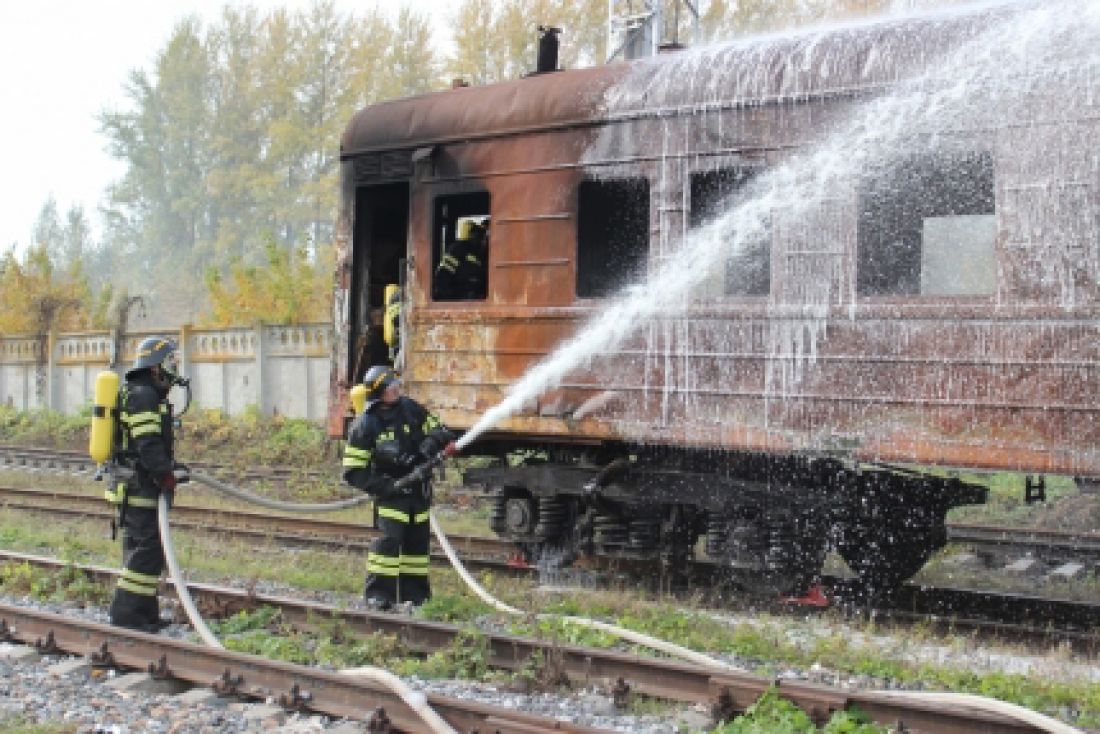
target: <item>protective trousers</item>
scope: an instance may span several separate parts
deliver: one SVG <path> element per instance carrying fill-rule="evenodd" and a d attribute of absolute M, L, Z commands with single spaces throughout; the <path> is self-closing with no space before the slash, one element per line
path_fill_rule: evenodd
<path fill-rule="evenodd" d="M 420 497 L 403 496 L 378 500 L 376 507 L 378 526 L 384 535 L 372 542 L 368 556 L 365 599 L 385 608 L 399 602 L 409 602 L 419 606 L 431 596 L 428 572 L 430 536 L 428 502 Z"/>
<path fill-rule="evenodd" d="M 123 520 L 123 562 L 124 568 L 119 577 L 110 609 L 110 620 L 113 625 L 153 632 L 159 628 L 158 588 L 160 577 L 165 565 L 157 521 L 156 499 L 138 495 L 129 498 Z"/>

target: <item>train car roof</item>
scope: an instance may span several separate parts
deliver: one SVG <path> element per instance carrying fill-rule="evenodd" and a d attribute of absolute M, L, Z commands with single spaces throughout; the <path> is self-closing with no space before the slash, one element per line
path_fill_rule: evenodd
<path fill-rule="evenodd" d="M 607 88 L 626 72 L 625 63 L 605 66 L 533 75 L 525 78 L 481 86 L 464 87 L 384 102 L 366 107 L 353 116 L 345 131 L 341 144 L 341 155 L 346 157 L 369 151 L 398 147 L 412 147 L 477 136 L 497 134 L 593 121 Z"/>
<path fill-rule="evenodd" d="M 675 111 L 695 112 L 718 106 L 765 104 L 850 93 L 887 86 L 914 75 L 967 40 L 987 30 L 991 22 L 1014 11 L 1010 5 L 978 9 L 952 9 L 925 15 L 848 23 L 790 33 L 751 37 L 723 44 L 695 48 L 632 62 L 542 74 L 483 86 L 460 88 L 378 103 L 360 110 L 349 122 L 340 144 L 343 159 L 371 151 L 422 146 L 446 142 Z"/>

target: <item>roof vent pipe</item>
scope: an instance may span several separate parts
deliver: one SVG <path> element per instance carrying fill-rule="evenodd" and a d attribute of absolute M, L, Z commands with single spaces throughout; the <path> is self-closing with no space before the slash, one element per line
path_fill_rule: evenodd
<path fill-rule="evenodd" d="M 556 71 L 558 66 L 558 59 L 559 41 L 557 35 L 561 32 L 561 28 L 539 25 L 537 30 L 542 34 L 539 38 L 536 73 L 543 73 Z"/>

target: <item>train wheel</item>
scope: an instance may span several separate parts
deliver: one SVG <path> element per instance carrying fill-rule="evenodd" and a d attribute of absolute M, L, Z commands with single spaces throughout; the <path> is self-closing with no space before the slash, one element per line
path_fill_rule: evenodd
<path fill-rule="evenodd" d="M 900 517 L 891 518 L 845 528 L 837 550 L 849 567 L 859 578 L 868 593 L 872 596 L 891 592 L 918 572 L 930 558 L 946 541 L 946 531 L 942 515 L 937 521 L 920 523 L 899 513 Z"/>

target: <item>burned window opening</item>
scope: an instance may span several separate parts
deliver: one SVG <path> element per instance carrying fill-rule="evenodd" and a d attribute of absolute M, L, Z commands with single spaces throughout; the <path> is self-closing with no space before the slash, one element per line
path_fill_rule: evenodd
<path fill-rule="evenodd" d="M 455 301 L 484 300 L 487 295 L 490 206 L 490 195 L 485 191 L 437 197 L 435 201 L 432 244 L 432 300 L 437 301 Z"/>
<path fill-rule="evenodd" d="M 992 294 L 996 285 L 994 169 L 991 155 L 984 151 L 909 158 L 864 185 L 860 194 L 857 242 L 857 294 L 864 296 L 901 295 L 956 296 Z"/>
<path fill-rule="evenodd" d="M 645 178 L 615 180 L 585 181 L 580 184 L 578 195 L 578 231 L 576 296 L 583 298 L 597 298 L 611 295 L 644 274 L 648 256 L 650 220 L 649 183 Z"/>
<path fill-rule="evenodd" d="M 740 167 L 692 174 L 690 178 L 690 200 L 689 227 L 694 229 L 719 214 L 731 204 L 738 191 L 758 173 L 756 169 Z M 746 244 L 742 250 L 728 256 L 725 265 L 722 293 L 729 296 L 767 296 L 770 291 L 771 278 L 770 263 L 771 256 L 770 237 L 769 232 L 757 240 Z"/>

